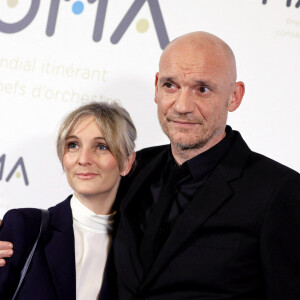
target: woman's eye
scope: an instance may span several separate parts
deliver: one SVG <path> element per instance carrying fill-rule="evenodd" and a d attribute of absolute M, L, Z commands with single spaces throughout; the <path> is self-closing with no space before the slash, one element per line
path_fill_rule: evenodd
<path fill-rule="evenodd" d="M 107 145 L 103 144 L 98 144 L 97 147 L 98 150 L 108 150 L 108 149 Z"/>
<path fill-rule="evenodd" d="M 78 147 L 77 143 L 73 142 L 69 142 L 67 145 L 67 148 L 70 149 L 74 149 L 78 148 Z"/>

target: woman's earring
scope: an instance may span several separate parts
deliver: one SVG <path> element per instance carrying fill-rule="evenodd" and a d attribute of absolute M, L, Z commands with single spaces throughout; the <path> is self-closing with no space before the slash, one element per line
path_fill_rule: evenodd
<path fill-rule="evenodd" d="M 125 176 L 125 171 L 124 172 L 123 170 L 122 175 Z"/>

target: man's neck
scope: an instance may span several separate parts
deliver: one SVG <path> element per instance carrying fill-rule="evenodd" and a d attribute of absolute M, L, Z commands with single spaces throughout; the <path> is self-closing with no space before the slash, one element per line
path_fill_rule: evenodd
<path fill-rule="evenodd" d="M 198 148 L 190 149 L 183 149 L 180 147 L 173 144 L 171 144 L 171 148 L 172 154 L 174 158 L 178 165 L 182 165 L 185 162 L 202 153 L 208 150 L 217 144 L 226 136 L 226 132 L 224 131 L 225 132 L 220 135 L 214 137 L 216 138 L 209 140 L 204 146 Z"/>

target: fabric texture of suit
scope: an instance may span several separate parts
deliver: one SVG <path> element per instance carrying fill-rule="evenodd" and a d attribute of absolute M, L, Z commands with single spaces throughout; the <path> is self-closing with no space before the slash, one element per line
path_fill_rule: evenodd
<path fill-rule="evenodd" d="M 64 201 L 49 209 L 50 219 L 44 242 L 38 244 L 27 273 L 16 299 L 37 300 L 53 300 L 57 299 L 70 300 L 76 300 L 76 278 L 75 261 L 74 238 L 72 216 L 70 204 L 71 195 Z M 39 209 L 26 208 L 24 209 L 16 209 L 8 211 L 4 217 L 0 232 L 0 240 L 6 240 L 14 243 L 14 253 L 12 257 L 8 259 L 6 265 L 0 269 L 0 299 L 11 299 L 19 281 L 20 273 L 36 239 L 39 231 L 40 226 L 41 214 Z M 111 299 L 107 286 L 107 278 L 104 278 L 99 299 Z"/>
<path fill-rule="evenodd" d="M 117 272 L 119 299 L 179 300 L 186 299 L 224 299 L 257 300 L 263 299 L 280 300 L 300 299 L 300 174 L 264 156 L 251 151 L 238 132 L 235 132 L 235 138 L 227 153 L 195 195 L 193 199 L 174 224 L 169 236 L 148 272 L 144 273 L 138 254 L 142 234 L 140 228 L 144 218 L 145 207 L 151 202 L 150 184 L 160 173 L 166 160 L 169 145 L 147 148 L 137 153 L 137 165 L 135 171 L 121 183 L 119 195 L 123 195 L 120 207 L 121 217 L 114 244 L 114 255 Z"/>

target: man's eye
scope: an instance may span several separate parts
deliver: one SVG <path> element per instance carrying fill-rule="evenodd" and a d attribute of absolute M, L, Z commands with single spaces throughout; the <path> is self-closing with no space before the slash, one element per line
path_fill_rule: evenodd
<path fill-rule="evenodd" d="M 167 82 L 163 84 L 164 87 L 169 88 L 173 88 L 174 86 L 174 84 L 169 82 Z"/>
<path fill-rule="evenodd" d="M 70 149 L 74 149 L 78 148 L 78 144 L 74 142 L 70 142 L 67 144 L 67 148 Z"/>
<path fill-rule="evenodd" d="M 204 86 L 202 87 L 200 87 L 199 90 L 200 93 L 205 93 L 209 92 L 209 88 Z"/>
<path fill-rule="evenodd" d="M 100 150 L 108 150 L 108 149 L 107 145 L 103 144 L 97 144 L 97 149 Z"/>

